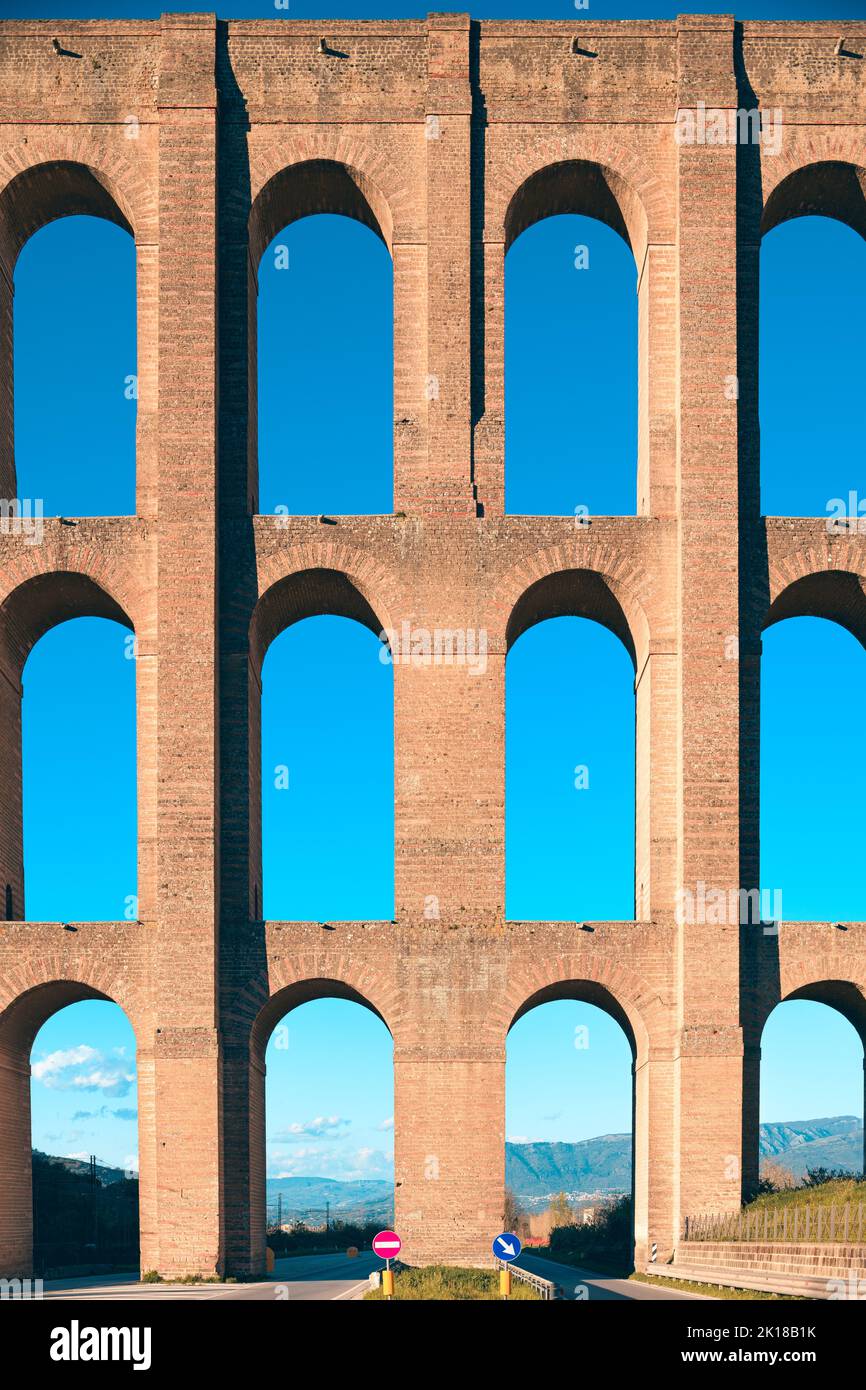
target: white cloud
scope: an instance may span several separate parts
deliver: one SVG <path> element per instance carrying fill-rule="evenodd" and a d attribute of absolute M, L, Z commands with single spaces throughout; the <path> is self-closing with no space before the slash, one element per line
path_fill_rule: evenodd
<path fill-rule="evenodd" d="M 94 1060 L 99 1057 L 99 1053 L 89 1045 L 83 1045 L 53 1052 L 43 1059 L 33 1064 L 31 1069 L 34 1079 L 43 1081 L 46 1085 L 50 1084 L 51 1078 L 66 1069 Z"/>
<path fill-rule="evenodd" d="M 394 1117 L 391 1116 L 380 1123 L 376 1128 L 380 1131 L 386 1131 L 393 1130 L 394 1126 Z"/>
<path fill-rule="evenodd" d="M 334 1138 L 345 1133 L 350 1125 L 350 1121 L 335 1115 L 330 1117 L 318 1116 L 311 1120 L 300 1122 L 294 1122 L 284 1129 L 274 1134 L 274 1140 L 278 1142 L 292 1142 L 297 1139 L 312 1137 L 321 1137 Z"/>
<path fill-rule="evenodd" d="M 52 1090 L 74 1090 L 103 1093 L 108 1098 L 125 1097 L 136 1078 L 127 1061 L 109 1061 L 97 1050 L 85 1044 L 74 1047 L 54 1052 L 34 1063 L 31 1069 L 33 1079 Z"/>

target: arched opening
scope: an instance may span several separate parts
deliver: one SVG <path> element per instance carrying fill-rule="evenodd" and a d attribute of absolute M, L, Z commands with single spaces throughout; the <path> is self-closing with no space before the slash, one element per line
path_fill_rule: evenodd
<path fill-rule="evenodd" d="M 31 167 L 13 178 L 0 195 L 0 490 L 7 501 L 16 499 L 25 515 L 119 515 L 135 513 L 136 418 L 138 394 L 136 331 L 136 255 L 131 222 L 109 180 L 88 167 L 69 161 L 55 161 Z"/>
<path fill-rule="evenodd" d="M 66 980 L 39 986 L 18 997 L 0 1016 L 0 1162 L 5 1177 L 0 1195 L 0 1274 L 11 1278 L 136 1273 L 139 1267 L 138 1116 L 136 1038 L 125 1011 L 93 987 Z"/>
<path fill-rule="evenodd" d="M 134 1033 L 122 1010 L 110 1002 L 82 1002 L 57 1012 L 43 1025 L 34 1041 L 31 1064 L 34 1254 L 35 1271 L 45 1277 L 61 1277 L 66 1271 L 106 1273 L 137 1272 L 139 1263 L 139 1224 L 136 1066 Z"/>
<path fill-rule="evenodd" d="M 763 236 L 760 263 L 760 373 L 761 511 L 767 515 L 817 516 L 866 522 L 866 470 L 863 463 L 861 428 L 854 402 L 859 398 L 866 369 L 866 350 L 861 329 L 866 311 L 866 245 L 863 228 L 844 224 L 841 211 L 834 216 L 794 214 Z"/>
<path fill-rule="evenodd" d="M 836 981 L 799 990 L 776 1006 L 767 1019 L 760 1039 L 760 1127 L 758 1137 L 760 1175 L 764 1186 L 782 1189 L 830 1181 L 834 1177 L 862 1177 L 864 1169 L 863 1107 L 864 1103 L 864 1060 L 862 999 L 852 987 Z"/>
<path fill-rule="evenodd" d="M 84 573 L 54 570 L 27 580 L 10 593 L 0 608 L 0 717 L 6 773 L 5 794 L 0 809 L 0 882 L 7 883 L 7 920 L 137 920 L 137 890 L 135 641 L 130 620 L 118 601 Z M 31 894 L 25 895 L 25 801 L 28 826 L 27 851 Z"/>
<path fill-rule="evenodd" d="M 263 915 L 270 920 L 391 920 L 394 909 L 393 736 L 393 683 L 390 665 L 379 657 L 388 650 L 362 623 L 340 616 L 319 616 L 295 623 L 271 644 L 262 667 L 262 821 Z"/>
<path fill-rule="evenodd" d="M 634 260 L 623 238 L 596 219 L 568 214 L 547 217 L 521 234 L 507 254 L 505 269 L 505 416 L 506 510 L 513 514 L 597 516 L 636 513 L 637 406 L 637 303 Z"/>
<path fill-rule="evenodd" d="M 816 575 L 786 589 L 770 610 L 770 629 L 764 633 L 761 669 L 760 734 L 760 878 L 762 890 L 773 895 L 772 919 L 845 921 L 866 919 L 866 894 L 860 869 L 864 823 L 861 790 L 850 768 L 851 756 L 846 731 L 860 728 L 866 679 L 866 658 L 859 626 L 863 595 L 853 576 L 837 575 L 822 584 Z M 822 612 L 826 617 L 800 616 Z"/>
<path fill-rule="evenodd" d="M 394 759 L 393 686 L 389 649 L 379 635 L 385 630 L 364 587 L 339 571 L 316 568 L 292 574 L 267 589 L 257 605 L 250 626 L 248 676 L 250 800 L 249 805 L 249 911 L 253 920 L 392 920 L 394 899 L 393 776 Z"/>
<path fill-rule="evenodd" d="M 638 1121 L 635 1081 L 636 1044 L 626 1015 L 606 990 L 590 981 L 571 981 L 541 992 L 526 1003 L 511 1026 L 506 1045 L 506 1230 L 515 1230 L 526 1245 L 544 1247 L 553 1260 L 625 1271 L 632 1266 L 635 1234 L 635 1126 L 646 1124 L 642 1106 Z M 645 1198 L 642 1187 L 640 1201 L 643 1224 Z"/>
<path fill-rule="evenodd" d="M 257 199 L 250 221 L 251 260 L 257 271 L 252 291 L 258 337 L 250 340 L 250 418 L 258 432 L 259 512 L 284 515 L 388 513 L 393 509 L 393 322 L 393 268 L 390 250 L 391 218 L 383 198 L 361 174 L 331 160 L 314 160 L 286 169 L 272 179 Z"/>
<path fill-rule="evenodd" d="M 509 629 L 509 653 L 506 665 L 506 916 L 512 920 L 632 920 L 635 916 L 635 699 L 630 636 L 621 610 L 607 589 L 607 607 L 592 605 L 599 621 L 572 615 L 583 606 L 563 593 L 561 607 L 549 586 L 547 599 L 532 600 L 532 589 L 516 605 Z"/>
<path fill-rule="evenodd" d="M 645 512 L 648 494 L 646 441 L 639 438 L 639 300 L 647 238 L 646 218 L 638 199 L 618 175 L 584 161 L 567 161 L 541 170 L 523 184 L 510 202 L 505 225 L 505 416 L 506 512 L 590 516 Z"/>
<path fill-rule="evenodd" d="M 24 667 L 22 711 L 24 842 L 27 921 L 57 921 L 134 920 L 138 918 L 135 675 L 134 651 L 128 629 L 120 623 L 97 617 L 75 619 L 55 626 L 36 643 Z"/>
<path fill-rule="evenodd" d="M 394 1220 L 394 1081 L 393 1044 L 387 1025 L 369 1001 L 352 988 L 336 980 L 304 981 L 272 998 L 257 1019 L 252 1038 L 253 1131 L 251 1141 L 253 1208 L 251 1218 L 254 1268 L 262 1267 L 265 1239 L 277 1256 L 276 1277 L 291 1278 L 291 1258 L 314 1252 L 344 1257 L 348 1246 L 356 1246 L 362 1254 L 349 1265 L 350 1277 L 363 1279 L 376 1262 L 370 1251 L 371 1236 Z M 259 1087 L 266 1088 L 260 1107 Z"/>

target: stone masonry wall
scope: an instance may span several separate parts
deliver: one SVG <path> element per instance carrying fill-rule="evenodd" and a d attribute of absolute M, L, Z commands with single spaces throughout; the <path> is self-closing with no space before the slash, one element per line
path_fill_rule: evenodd
<path fill-rule="evenodd" d="M 13 270 L 21 245 L 53 216 L 90 211 L 128 227 L 137 244 L 139 375 L 136 517 L 47 521 L 42 545 L 0 532 L 0 743 L 6 775 L 0 815 L 0 883 L 11 888 L 15 918 L 0 927 L 0 1274 L 25 1274 L 30 1257 L 29 1050 L 41 1022 L 75 998 L 113 998 L 136 1028 L 140 1077 L 142 1266 L 167 1273 L 261 1273 L 264 1260 L 264 1049 L 271 1029 L 290 1007 L 327 994 L 360 1000 L 385 1020 L 395 1044 L 396 1222 L 408 1261 L 484 1262 L 504 1208 L 504 1040 L 515 1017 L 544 999 L 579 998 L 607 1008 L 626 1030 L 635 1057 L 635 1253 L 671 1253 L 685 1213 L 734 1210 L 756 1174 L 759 1034 L 779 999 L 813 997 L 836 1006 L 866 1035 L 866 925 L 678 920 L 677 890 L 756 886 L 760 632 L 771 621 L 805 612 L 837 619 L 866 641 L 866 536 L 813 519 L 762 519 L 757 486 L 757 263 L 761 234 L 788 216 L 823 210 L 866 230 L 866 87 L 864 23 L 840 37 L 834 24 L 745 22 L 693 15 L 665 22 L 473 22 L 463 13 L 402 22 L 233 21 L 171 13 L 156 21 L 0 22 L 0 493 L 15 497 L 12 380 Z M 459 666 L 395 667 L 395 921 L 327 924 L 261 922 L 259 711 L 261 663 L 269 642 L 293 620 L 328 611 L 381 628 L 485 629 L 491 654 L 482 677 Z M 376 228 L 394 258 L 394 515 L 278 520 L 256 514 L 255 294 L 258 258 L 271 237 L 296 216 L 342 211 Z M 504 515 L 503 253 L 524 227 L 552 212 L 586 212 L 615 226 L 634 251 L 640 328 L 638 516 L 591 519 Z M 504 672 L 507 647 L 532 623 L 563 612 L 598 618 L 620 636 L 634 660 L 637 722 L 636 915 L 628 923 L 504 921 Z M 24 922 L 20 771 L 21 668 L 32 645 L 53 623 L 86 613 L 120 618 L 138 637 L 139 921 L 80 924 Z M 677 115 L 700 108 L 781 110 L 782 146 L 677 142 Z"/>

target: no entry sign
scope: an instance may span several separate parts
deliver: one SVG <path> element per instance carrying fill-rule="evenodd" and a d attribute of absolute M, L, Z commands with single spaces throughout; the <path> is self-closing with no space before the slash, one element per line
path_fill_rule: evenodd
<path fill-rule="evenodd" d="M 386 1230 L 377 1234 L 374 1238 L 372 1244 L 374 1252 L 381 1258 L 388 1260 L 397 1257 L 402 1247 L 402 1240 L 394 1231 Z"/>

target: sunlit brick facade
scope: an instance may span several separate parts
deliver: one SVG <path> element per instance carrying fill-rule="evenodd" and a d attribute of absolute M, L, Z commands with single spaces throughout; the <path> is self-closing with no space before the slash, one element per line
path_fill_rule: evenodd
<path fill-rule="evenodd" d="M 47 521 L 41 546 L 0 533 L 0 879 L 23 917 L 20 702 L 22 665 L 33 643 L 58 620 L 94 613 L 126 621 L 137 635 L 139 920 L 88 924 L 4 922 L 0 931 L 0 1274 L 26 1272 L 31 1258 L 29 1048 L 42 1021 L 72 1000 L 109 997 L 124 1008 L 136 1032 L 139 1059 L 142 1268 L 249 1274 L 264 1269 L 264 1047 L 273 1024 L 295 1004 L 327 994 L 361 1000 L 383 1017 L 395 1045 L 396 1223 L 408 1262 L 486 1260 L 504 1208 L 504 1040 L 514 1018 L 536 1002 L 566 996 L 600 1004 L 624 1025 L 634 1050 L 636 1253 L 671 1253 L 686 1213 L 735 1208 L 756 1174 L 759 1032 L 780 998 L 823 998 L 866 1032 L 866 925 L 796 922 L 773 928 L 677 918 L 678 888 L 736 889 L 757 884 L 758 669 L 762 628 L 783 616 L 823 614 L 866 636 L 866 537 L 813 519 L 761 519 L 757 483 L 757 268 L 761 233 L 798 212 L 830 212 L 866 231 L 866 65 L 837 52 L 838 26 L 687 16 L 671 22 L 474 22 L 460 13 L 402 22 L 237 21 L 174 13 L 156 21 L 0 23 L 0 494 L 16 497 L 12 433 L 12 277 L 19 248 L 42 224 L 64 213 L 98 213 L 130 229 L 137 245 L 138 344 L 137 516 Z M 378 632 L 402 624 L 486 632 L 487 667 L 395 664 L 395 921 L 340 924 L 261 922 L 260 669 L 269 642 L 292 621 L 324 612 L 354 617 Z M 351 214 L 380 232 L 394 261 L 394 515 L 333 518 L 257 516 L 255 273 L 263 247 L 290 220 L 319 210 Z M 503 253 L 525 226 L 555 211 L 594 214 L 623 234 L 635 255 L 640 320 L 638 514 L 629 518 L 509 517 L 503 513 Z M 635 920 L 623 922 L 504 921 L 504 669 L 507 647 L 533 622 L 566 612 L 596 618 L 620 636 L 634 660 L 637 732 Z M 781 146 L 677 141 L 677 112 L 706 109 L 781 111 Z M 574 360 L 574 430 L 588 409 Z M 866 52 L 865 25 L 845 45 Z"/>

